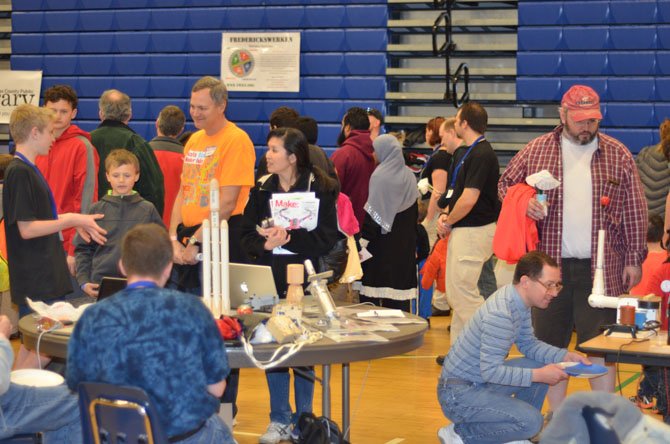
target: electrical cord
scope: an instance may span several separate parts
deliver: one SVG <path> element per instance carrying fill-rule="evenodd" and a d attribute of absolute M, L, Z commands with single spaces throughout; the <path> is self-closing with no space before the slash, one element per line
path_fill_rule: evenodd
<path fill-rule="evenodd" d="M 618 349 L 615 362 L 616 372 L 616 376 L 620 395 L 623 397 L 619 364 L 620 358 L 621 353 L 624 347 L 631 345 L 635 343 L 640 343 L 649 341 L 649 338 L 644 338 L 642 339 L 631 339 L 629 342 L 621 344 Z"/>
<path fill-rule="evenodd" d="M 36 346 L 36 350 L 38 362 L 38 366 L 41 371 L 42 368 L 42 361 L 40 353 L 40 345 L 42 337 L 46 334 L 54 331 L 63 327 L 63 325 L 60 321 L 56 321 L 53 326 L 46 330 L 40 328 L 40 333 L 37 340 Z"/>

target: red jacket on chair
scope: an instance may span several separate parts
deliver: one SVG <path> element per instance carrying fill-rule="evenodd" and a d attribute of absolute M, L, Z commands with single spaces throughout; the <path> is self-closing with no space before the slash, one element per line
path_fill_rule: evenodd
<path fill-rule="evenodd" d="M 446 265 L 447 250 L 448 240 L 448 236 L 437 241 L 430 255 L 426 260 L 421 270 L 422 277 L 421 284 L 422 288 L 426 290 L 430 289 L 435 281 L 437 283 L 436 288 L 441 292 L 445 293 Z"/>

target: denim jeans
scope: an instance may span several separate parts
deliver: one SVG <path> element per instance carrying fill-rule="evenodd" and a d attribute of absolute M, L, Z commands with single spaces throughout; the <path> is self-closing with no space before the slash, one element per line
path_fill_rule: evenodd
<path fill-rule="evenodd" d="M 314 390 L 314 371 L 313 367 L 301 367 L 298 369 L 312 377 L 312 379 L 307 378 L 294 371 L 294 390 L 296 410 L 294 415 L 289 402 L 290 386 L 290 377 L 288 368 L 282 368 L 266 370 L 266 374 L 270 395 L 270 402 L 271 406 L 270 417 L 271 422 L 276 422 L 287 425 L 291 423 L 296 424 L 301 414 L 305 412 L 311 413 Z"/>
<path fill-rule="evenodd" d="M 10 384 L 9 389 L 0 398 L 0 440 L 18 434 L 44 432 L 44 444 L 59 443 L 79 444 L 83 442 L 77 396 L 71 393 L 65 384 L 52 387 L 37 388 L 14 384 Z"/>
<path fill-rule="evenodd" d="M 448 384 L 444 380 L 440 380 L 437 390 L 439 402 L 445 416 L 455 424 L 455 431 L 465 443 L 497 443 L 528 439 L 537 434 L 543 425 L 541 410 L 548 386 L 542 383 L 531 383 L 531 387 L 508 386 L 490 383 Z M 507 360 L 505 365 L 513 367 L 530 368 L 540 368 L 544 364 L 525 358 Z"/>
<path fill-rule="evenodd" d="M 235 443 L 232 434 L 223 421 L 216 413 L 208 418 L 203 429 L 194 435 L 182 441 L 178 441 L 182 444 L 208 444 L 212 443 L 231 444 Z"/>

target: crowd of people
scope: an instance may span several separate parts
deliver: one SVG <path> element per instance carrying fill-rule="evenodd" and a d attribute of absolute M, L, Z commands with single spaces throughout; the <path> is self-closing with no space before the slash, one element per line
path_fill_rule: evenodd
<path fill-rule="evenodd" d="M 36 300 L 95 300 L 102 277 L 127 276 L 128 289 L 87 309 L 74 330 L 68 353 L 67 385 L 72 389 L 85 380 L 141 386 L 157 403 L 164 428 L 174 442 L 233 441 L 232 435 L 216 413 L 218 402 L 232 403 L 235 416 L 240 371 L 228 367 L 224 346 L 211 316 L 196 299 L 202 295 L 200 254 L 203 221 L 210 217 L 210 182 L 219 181 L 219 216 L 229 224 L 230 261 L 271 266 L 279 298 L 286 296 L 286 266 L 310 259 L 315 264 L 354 232 L 364 275 L 355 285 L 360 302 L 410 311 L 420 285 L 435 288 L 433 305 L 451 310 L 450 343 L 436 392 L 444 413 L 452 423 L 437 433 L 442 443 L 505 442 L 530 439 L 544 424 L 540 411 L 546 394 L 553 412 L 559 409 L 566 395 L 567 374 L 557 363 L 567 361 L 608 365 L 608 374 L 591 380 L 593 390 L 614 390 L 614 369 L 600 358 L 566 350 L 576 328 L 578 344 L 599 335 L 599 326 L 615 322 L 615 311 L 588 306 L 599 229 L 606 230 L 605 286 L 607 295 L 625 294 L 640 282 L 647 253 L 648 208 L 635 160 L 625 145 L 598 130 L 601 116 L 599 97 L 590 87 L 575 85 L 564 94 L 559 109 L 560 123 L 554 131 L 534 139 L 512 159 L 502 175 L 494 147 L 486 138 L 488 113 L 476 102 L 465 103 L 453 117 L 430 119 L 425 130 L 426 142 L 433 150 L 420 175 L 429 182 L 429 193 L 420 195 L 414 174 L 406 165 L 401 142 L 393 134 L 382 134 L 383 117 L 378 110 L 352 107 L 343 116 L 337 150 L 330 157 L 317 145 L 318 122 L 287 107 L 278 107 L 270 117 L 266 153 L 257 161 L 254 146 L 246 132 L 225 117 L 229 93 L 217 78 L 203 77 L 192 86 L 189 112 L 197 131 L 181 138 L 187 118 L 176 105 L 164 108 L 156 119 L 156 138 L 147 142 L 128 126 L 132 116 L 131 98 L 119 90 L 103 91 L 99 102 L 100 126 L 89 134 L 72 123 L 77 113 L 77 92 L 63 84 L 45 90 L 43 107 L 22 104 L 13 111 L 9 128 L 17 149 L 5 168 L 2 199 L 12 300 L 22 315 L 29 313 L 26 297 Z M 271 421 L 259 442 L 269 444 L 296 438 L 298 416 L 312 410 L 314 370 L 310 367 L 294 369 L 295 411 L 291 408 L 289 368 L 267 370 Z M 508 205 L 538 231 L 537 251 L 518 256 L 511 282 L 499 281 L 496 293 L 482 289 L 492 277 L 494 234 L 505 223 L 498 218 L 502 207 Z M 76 399 L 63 388 L 54 396 L 39 389 L 28 389 L 38 400 L 50 395 L 64 415 L 51 421 L 20 421 L 2 437 L 20 431 L 62 432 L 76 420 Z M 10 388 L 0 396 L 3 410 L 26 401 L 11 394 L 18 389 L 8 382 L 10 321 L 0 316 L 1 381 Z M 284 221 L 273 210 L 272 200 L 294 198 L 311 192 L 317 211 Z M 518 198 L 528 176 L 546 170 L 561 182 L 541 203 L 532 189 Z M 661 293 L 659 281 L 647 277 L 666 265 L 664 249 L 645 271 L 646 292 Z M 21 347 L 15 363 L 20 367 L 44 365 L 51 359 Z M 136 330 L 135 325 L 165 325 L 160 319 L 178 316 L 184 322 L 173 331 Z M 670 150 L 650 147 L 648 157 L 661 164 Z M 669 211 L 658 208 L 659 193 L 647 193 L 657 214 Z M 505 240 L 526 245 L 522 229 Z M 525 357 L 506 360 L 513 343 Z M 432 254 L 421 271 L 416 263 Z"/>

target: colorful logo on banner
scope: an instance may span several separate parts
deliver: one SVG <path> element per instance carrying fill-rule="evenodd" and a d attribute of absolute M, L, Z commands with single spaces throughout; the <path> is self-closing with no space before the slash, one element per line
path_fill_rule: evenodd
<path fill-rule="evenodd" d="M 253 57 L 251 53 L 246 50 L 242 49 L 241 50 L 237 50 L 232 53 L 229 59 L 229 68 L 232 73 L 238 78 L 242 78 L 246 77 L 252 73 L 254 68 L 255 62 Z"/>

